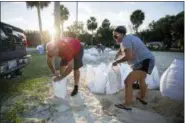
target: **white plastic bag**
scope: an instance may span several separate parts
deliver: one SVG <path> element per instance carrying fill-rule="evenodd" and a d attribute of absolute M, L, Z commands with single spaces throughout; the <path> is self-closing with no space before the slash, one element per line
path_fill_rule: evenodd
<path fill-rule="evenodd" d="M 160 91 L 163 96 L 166 96 L 172 99 L 179 100 L 184 100 L 184 60 L 175 59 L 170 66 L 163 74 L 160 81 Z"/>
<path fill-rule="evenodd" d="M 66 84 L 67 80 L 65 77 L 64 79 L 54 82 L 52 82 L 54 91 L 54 94 L 56 97 L 66 99 L 67 95 L 67 82 Z"/>

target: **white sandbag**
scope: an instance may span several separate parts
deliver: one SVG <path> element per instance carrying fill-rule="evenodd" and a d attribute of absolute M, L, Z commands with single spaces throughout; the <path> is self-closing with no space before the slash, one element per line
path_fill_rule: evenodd
<path fill-rule="evenodd" d="M 170 66 L 163 74 L 160 81 L 160 91 L 163 96 L 166 96 L 172 99 L 179 100 L 183 100 L 184 98 L 184 60 L 176 59 L 175 59 Z"/>
<path fill-rule="evenodd" d="M 124 82 L 126 78 L 128 75 L 132 70 L 128 64 L 125 64 L 123 63 L 121 64 L 120 65 L 121 79 L 121 87 L 124 88 L 125 88 L 125 86 Z"/>
<path fill-rule="evenodd" d="M 89 65 L 87 67 L 87 84 L 88 82 L 87 86 L 90 91 L 94 93 L 108 94 L 112 94 L 118 92 L 120 89 L 121 91 L 121 75 L 119 66 L 116 66 L 112 68 L 112 64 L 111 62 L 108 66 L 108 67 L 104 64 L 100 64 L 99 66 L 93 67 Z"/>
<path fill-rule="evenodd" d="M 91 55 L 92 54 L 85 53 L 83 57 L 84 60 L 91 61 L 95 61 L 99 60 L 99 57 Z"/>
<path fill-rule="evenodd" d="M 108 52 L 112 50 L 111 48 L 105 48 L 104 52 L 105 51 Z"/>
<path fill-rule="evenodd" d="M 117 92 L 124 88 L 125 88 L 125 86 L 124 82 L 126 78 L 128 75 L 132 70 L 128 64 L 121 64 L 117 66 L 113 67 L 112 68 L 112 63 L 110 63 L 107 68 L 105 64 L 100 64 L 99 66 L 93 67 L 88 65 L 87 68 L 87 85 L 90 91 L 94 93 L 108 94 L 112 94 Z M 151 75 L 147 75 L 146 82 L 148 84 L 148 88 L 151 89 L 155 89 L 159 87 L 159 76 L 158 72 L 157 67 L 155 67 Z"/>
<path fill-rule="evenodd" d="M 116 51 L 112 51 L 114 50 L 107 52 L 111 55 L 114 55 L 118 52 Z"/>
<path fill-rule="evenodd" d="M 98 50 L 95 48 L 91 48 L 89 49 L 88 50 L 88 54 L 98 56 L 99 54 Z"/>
<path fill-rule="evenodd" d="M 106 84 L 106 94 L 113 94 L 117 92 L 122 89 L 121 78 L 120 68 L 121 67 L 117 66 L 112 67 L 112 62 L 110 65 L 109 63 L 108 76 L 108 80 Z"/>
<path fill-rule="evenodd" d="M 86 73 L 87 83 L 92 83 L 94 81 L 95 73 L 94 69 L 93 69 L 92 65 L 87 65 L 87 72 Z"/>
<path fill-rule="evenodd" d="M 153 70 L 151 75 L 148 75 L 147 73 L 146 82 L 146 83 L 148 87 L 148 89 L 158 89 L 160 85 L 160 78 L 158 70 L 156 66 L 155 66 Z"/>
<path fill-rule="evenodd" d="M 36 48 L 39 54 L 44 54 L 44 46 L 42 45 L 38 45 Z"/>
<path fill-rule="evenodd" d="M 105 85 L 107 81 L 107 74 L 105 72 L 106 66 L 105 64 L 101 64 L 97 67 L 94 67 L 94 68 L 91 66 L 87 66 L 87 79 L 86 79 L 88 84 L 87 85 L 88 89 L 92 92 L 95 93 L 99 93 L 104 94 L 106 90 L 105 89 Z"/>
<path fill-rule="evenodd" d="M 67 82 L 66 84 L 67 80 L 65 77 L 64 79 L 54 82 L 52 82 L 54 91 L 54 94 L 56 97 L 66 99 L 67 95 Z"/>
<path fill-rule="evenodd" d="M 148 89 L 155 89 L 159 88 L 160 77 L 159 74 L 157 67 L 155 66 L 153 70 L 151 75 L 146 74 L 148 75 L 147 76 L 145 80 L 148 87 Z M 125 87 L 124 82 L 126 78 L 132 70 L 128 64 L 120 64 L 120 68 L 122 81 L 121 85 L 122 83 L 122 88 L 123 88 Z"/>

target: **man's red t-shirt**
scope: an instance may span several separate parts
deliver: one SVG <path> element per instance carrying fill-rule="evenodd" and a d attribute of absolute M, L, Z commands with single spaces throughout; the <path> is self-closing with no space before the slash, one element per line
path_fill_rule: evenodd
<path fill-rule="evenodd" d="M 80 40 L 73 38 L 64 38 L 60 40 L 58 42 L 57 40 L 57 44 L 59 47 L 59 55 L 60 57 L 68 62 L 72 60 L 78 53 L 80 50 L 80 45 L 81 47 L 80 42 Z"/>

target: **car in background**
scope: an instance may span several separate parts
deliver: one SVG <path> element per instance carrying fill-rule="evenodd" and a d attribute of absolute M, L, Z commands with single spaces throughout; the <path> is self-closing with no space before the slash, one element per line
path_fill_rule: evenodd
<path fill-rule="evenodd" d="M 0 78 L 5 77 L 11 78 L 11 76 L 17 75 L 21 75 L 21 71 L 20 70 L 29 63 L 31 56 L 32 55 L 27 55 L 26 49 L 27 45 L 27 42 L 26 37 L 23 30 L 14 26 L 7 24 L 3 22 L 0 22 L 0 32 L 1 36 L 0 41 Z"/>

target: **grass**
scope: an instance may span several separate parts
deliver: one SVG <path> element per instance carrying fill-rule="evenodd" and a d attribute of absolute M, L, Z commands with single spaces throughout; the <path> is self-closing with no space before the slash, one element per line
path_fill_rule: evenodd
<path fill-rule="evenodd" d="M 48 92 L 48 88 L 49 89 L 47 86 L 43 86 L 45 85 L 50 81 L 49 76 L 51 74 L 46 63 L 46 59 L 45 55 L 42 55 L 32 54 L 31 62 L 24 68 L 21 70 L 23 75 L 18 78 L 7 80 L 4 79 L 0 81 L 0 111 L 2 106 L 7 105 L 7 104 L 2 104 L 5 102 L 9 99 L 13 99 L 14 97 L 21 96 L 21 98 L 16 99 L 16 102 L 12 102 L 12 104 L 8 105 L 10 107 L 9 108 L 5 113 L 4 111 L 4 115 L 0 114 L 0 122 L 3 118 L 5 119 L 11 123 L 21 123 L 21 118 L 19 117 L 27 108 L 25 99 L 26 99 L 30 100 L 28 102 L 33 100 L 42 102 L 46 93 L 44 92 Z M 29 98 L 28 96 L 29 94 Z"/>
<path fill-rule="evenodd" d="M 2 94 L 6 94 L 14 92 L 15 91 L 13 90 L 18 91 L 22 89 L 32 89 L 32 88 L 34 85 L 44 81 L 47 81 L 48 77 L 49 74 L 50 76 L 50 72 L 47 66 L 46 61 L 45 55 L 41 55 L 33 54 L 31 60 L 31 62 L 25 67 L 21 70 L 22 72 L 22 76 L 19 76 L 21 77 L 17 79 L 5 80 L 1 80 L 0 85 L 0 97 Z"/>

